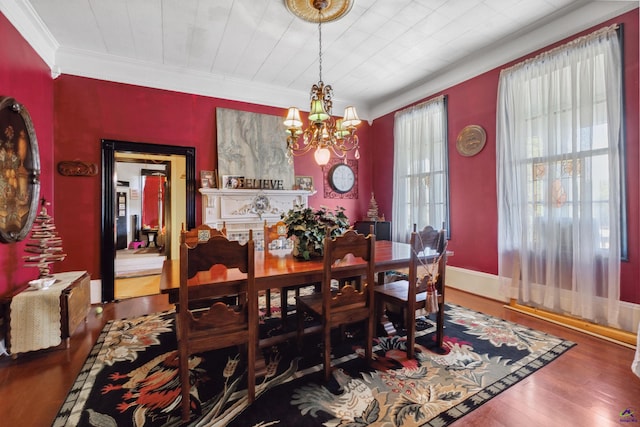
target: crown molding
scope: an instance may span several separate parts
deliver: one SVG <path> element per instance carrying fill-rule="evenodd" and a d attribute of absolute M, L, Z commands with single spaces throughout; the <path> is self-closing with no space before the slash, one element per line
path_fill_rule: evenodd
<path fill-rule="evenodd" d="M 0 0 L 0 10 L 48 66 L 52 71 L 55 67 L 55 57 L 59 44 L 39 17 L 29 2 L 24 0 Z"/>
<path fill-rule="evenodd" d="M 605 0 L 590 2 L 579 8 L 557 17 L 552 21 L 543 26 L 513 38 L 489 46 L 447 68 L 437 75 L 421 84 L 410 87 L 392 97 L 377 100 L 370 105 L 369 117 L 378 118 L 425 99 L 453 86 L 529 54 L 617 16 L 621 15 L 638 7 L 640 2 L 636 1 L 613 1 Z"/>
<path fill-rule="evenodd" d="M 160 67 L 156 64 L 111 55 L 99 54 L 89 51 L 62 47 L 58 49 L 56 67 L 60 73 L 161 89 L 213 97 L 256 104 L 278 107 L 285 109 L 294 105 L 302 106 L 301 110 L 308 111 L 309 93 L 305 91 L 289 89 L 236 78 L 191 70 L 179 67 L 165 66 Z M 334 112 L 344 111 L 348 103 L 334 99 Z M 362 114 L 358 105 L 359 114 Z M 364 120 L 369 116 L 363 116 Z"/>

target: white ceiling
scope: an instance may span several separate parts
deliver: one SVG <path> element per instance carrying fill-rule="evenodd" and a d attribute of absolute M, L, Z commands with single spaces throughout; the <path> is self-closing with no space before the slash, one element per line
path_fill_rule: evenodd
<path fill-rule="evenodd" d="M 307 111 L 310 86 L 318 80 L 318 26 L 295 17 L 286 8 L 283 0 L 0 0 L 0 9 L 50 66 L 54 75 L 69 74 L 282 107 L 296 105 Z M 348 15 L 339 20 L 323 24 L 323 80 L 334 88 L 334 113 L 340 115 L 347 104 L 356 105 L 362 118 L 371 120 L 615 16 L 637 7 L 637 1 L 544 0 L 354 0 L 354 6 Z"/>

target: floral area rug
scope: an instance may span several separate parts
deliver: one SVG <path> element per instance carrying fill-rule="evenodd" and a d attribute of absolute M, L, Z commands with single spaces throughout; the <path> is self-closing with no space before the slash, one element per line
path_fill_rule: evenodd
<path fill-rule="evenodd" d="M 557 358 L 575 344 L 553 336 L 455 305 L 447 304 L 444 349 L 434 347 L 435 324 L 427 318 L 421 319 L 415 360 L 407 360 L 404 336 L 397 335 L 377 338 L 375 344 L 375 362 L 369 367 L 362 358 L 361 331 L 357 327 L 350 329 L 341 337 L 335 335 L 334 367 L 330 381 L 323 382 L 321 363 L 322 349 L 318 334 L 306 336 L 302 354 L 297 352 L 295 342 L 287 342 L 264 350 L 265 365 L 256 380 L 257 400 L 250 406 L 247 401 L 245 365 L 242 354 L 235 348 L 209 352 L 193 356 L 190 362 L 192 381 L 192 418 L 189 426 L 355 426 L 377 425 L 396 426 L 445 426 L 460 418 Z M 175 313 L 168 312 L 110 322 L 103 330 L 53 424 L 59 426 L 181 426 L 179 380 L 175 333 Z M 261 325 L 261 336 L 268 336 L 282 333 L 280 318 L 266 318 Z"/>

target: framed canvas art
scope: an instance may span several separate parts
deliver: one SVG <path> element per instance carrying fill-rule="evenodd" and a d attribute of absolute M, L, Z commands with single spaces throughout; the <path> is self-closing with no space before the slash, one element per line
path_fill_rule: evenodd
<path fill-rule="evenodd" d="M 201 186 L 203 188 L 213 188 L 217 187 L 217 184 L 214 171 L 202 170 L 201 172 L 200 170 Z"/>
<path fill-rule="evenodd" d="M 222 178 L 222 187 L 225 189 L 237 189 L 242 187 L 242 182 L 245 178 L 241 176 L 231 175 L 223 175 Z"/>
<path fill-rule="evenodd" d="M 242 176 L 248 179 L 267 180 L 282 180 L 284 189 L 292 189 L 295 184 L 293 165 L 289 163 L 286 157 L 286 141 L 282 117 L 221 108 L 216 108 L 218 169 L 220 176 Z"/>
<path fill-rule="evenodd" d="M 314 187 L 313 186 L 313 177 L 311 176 L 296 176 L 295 179 L 295 189 L 310 191 L 313 191 Z"/>

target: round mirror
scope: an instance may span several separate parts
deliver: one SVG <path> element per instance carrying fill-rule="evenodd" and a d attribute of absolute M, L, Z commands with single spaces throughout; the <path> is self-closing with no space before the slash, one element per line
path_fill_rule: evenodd
<path fill-rule="evenodd" d="M 0 241 L 7 243 L 15 242 L 24 239 L 31 229 L 38 210 L 40 191 L 40 162 L 38 146 L 34 128 L 29 114 L 26 108 L 11 97 L 0 97 Z"/>

